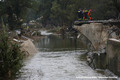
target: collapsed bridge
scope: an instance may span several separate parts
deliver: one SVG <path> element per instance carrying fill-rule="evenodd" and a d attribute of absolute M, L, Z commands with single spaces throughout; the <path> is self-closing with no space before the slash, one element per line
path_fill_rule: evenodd
<path fill-rule="evenodd" d="M 106 68 L 104 69 L 109 69 L 111 71 L 115 74 L 119 76 L 120 76 L 120 20 L 93 20 L 91 21 L 76 21 L 75 20 L 74 25 L 73 29 L 74 27 L 79 33 L 80 34 L 84 35 L 91 43 L 94 48 L 94 51 L 99 51 L 105 49 L 105 55 L 104 59 L 100 58 L 100 65 L 102 65 Z"/>
<path fill-rule="evenodd" d="M 74 28 L 80 32 L 80 34 L 84 35 L 86 37 L 90 40 L 92 44 L 96 51 L 97 50 L 105 48 L 107 40 L 107 39 L 111 37 L 111 38 L 114 37 L 112 38 L 117 38 L 117 35 L 113 34 L 114 35 L 110 35 L 113 29 L 117 27 L 119 27 L 120 23 L 120 20 L 93 20 L 89 21 L 75 21 L 74 24 Z"/>

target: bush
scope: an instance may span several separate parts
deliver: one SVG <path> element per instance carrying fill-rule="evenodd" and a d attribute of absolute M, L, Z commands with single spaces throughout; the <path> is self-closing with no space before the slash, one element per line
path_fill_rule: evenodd
<path fill-rule="evenodd" d="M 2 22 L 2 26 L 4 31 L 1 33 L 0 38 L 0 79 L 4 78 L 6 80 L 8 78 L 12 79 L 13 78 L 14 78 L 17 72 L 18 72 L 22 65 L 23 55 L 21 54 L 20 47 L 17 43 L 13 43 L 9 40 L 7 35 L 5 31 L 5 27 L 3 23 L 3 20 Z"/>

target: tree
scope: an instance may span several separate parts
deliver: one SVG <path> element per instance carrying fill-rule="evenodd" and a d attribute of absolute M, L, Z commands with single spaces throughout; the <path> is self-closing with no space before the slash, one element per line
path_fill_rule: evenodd
<path fill-rule="evenodd" d="M 113 0 L 114 4 L 114 5 L 120 13 L 120 0 Z"/>
<path fill-rule="evenodd" d="M 119 4 L 119 0 L 46 0 L 40 0 L 39 12 L 38 16 L 41 17 L 39 16 L 43 16 L 42 21 L 42 23 L 46 25 L 47 24 L 51 24 L 57 26 L 59 25 L 62 26 L 64 25 L 69 26 L 76 20 L 77 20 L 77 10 L 81 8 L 81 9 L 85 9 L 85 8 L 89 10 L 90 8 L 92 11 L 92 19 L 96 20 L 105 19 L 115 18 L 117 13 L 118 13 L 115 7 L 116 3 L 117 5 Z M 113 1 L 114 1 L 114 5 L 113 2 Z"/>
<path fill-rule="evenodd" d="M 120 0 L 113 0 L 114 5 L 116 9 L 116 11 L 117 15 L 116 13 L 117 18 L 120 18 Z"/>
<path fill-rule="evenodd" d="M 50 16 L 51 12 L 52 2 L 55 0 L 38 0 L 40 1 L 39 10 L 37 13 L 37 17 L 41 17 L 42 15 L 42 20 L 41 21 L 44 26 L 46 26 L 46 24 L 51 24 Z"/>
<path fill-rule="evenodd" d="M 30 8 L 32 8 L 37 9 L 35 8 L 39 2 L 36 0 L 28 0 L 30 1 L 26 0 L 3 0 L 5 1 L 1 3 L 3 4 L 1 8 L 1 12 L 3 12 L 0 16 L 1 16 L 5 15 L 6 16 L 5 14 L 7 14 L 8 22 L 9 26 L 11 30 L 15 29 L 16 27 L 19 28 L 20 28 L 22 23 L 25 18 L 25 14 L 27 13 L 27 9 Z"/>
<path fill-rule="evenodd" d="M 55 21 L 59 21 L 57 22 L 63 25 L 62 26 L 70 24 L 71 26 L 71 21 L 72 23 L 74 19 L 75 21 L 75 17 L 76 13 L 75 15 L 76 11 L 75 4 L 74 5 L 75 1 L 71 0 L 56 0 L 52 2 L 51 13 L 51 18 L 55 20 Z"/>

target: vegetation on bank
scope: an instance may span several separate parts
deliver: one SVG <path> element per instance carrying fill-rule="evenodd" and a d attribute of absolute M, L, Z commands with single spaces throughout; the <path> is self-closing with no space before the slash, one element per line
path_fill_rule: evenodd
<path fill-rule="evenodd" d="M 69 27 L 72 25 L 75 20 L 77 20 L 77 11 L 80 9 L 89 9 L 87 10 L 91 9 L 92 10 L 91 15 L 92 13 L 92 19 L 96 20 L 99 19 L 112 19 L 110 18 L 117 19 L 118 17 L 118 15 L 120 11 L 120 5 L 119 7 L 120 1 L 120 0 L 39 0 L 40 4 L 39 3 L 38 11 L 36 12 L 33 11 L 29 13 L 29 15 L 38 14 L 33 16 L 32 15 L 31 19 L 37 19 L 34 17 L 39 17 L 40 21 L 43 25 L 45 27 L 49 24 L 51 24 L 53 26 L 64 26 L 62 25 Z"/>
<path fill-rule="evenodd" d="M 22 53 L 20 49 L 20 46 L 16 43 L 11 42 L 9 39 L 7 34 L 5 30 L 5 27 L 2 20 L 2 26 L 4 31 L 2 33 L 1 31 L 0 38 L 0 79 L 5 79 L 3 80 L 11 79 L 15 78 L 16 74 L 20 73 L 19 72 L 19 69 L 22 67 L 23 63 L 22 64 L 23 58 L 23 57 Z"/>
<path fill-rule="evenodd" d="M 64 26 L 71 27 L 71 26 L 76 19 L 77 21 L 77 10 L 80 9 L 90 9 L 92 10 L 91 15 L 92 13 L 92 19 L 109 19 L 114 18 L 112 19 L 120 18 L 118 16 L 120 12 L 120 8 L 119 3 L 120 5 L 120 0 L 1 0 L 0 3 L 0 16 L 4 16 L 4 20 L 5 24 L 9 26 L 9 29 L 13 30 L 17 28 L 21 28 L 21 25 L 24 23 L 28 23 L 33 20 L 37 21 L 39 23 L 43 25 L 41 26 L 47 27 L 47 25 L 56 26 Z"/>
<path fill-rule="evenodd" d="M 3 17 L 4 19 L 5 25 L 8 25 L 10 30 L 15 30 L 13 29 L 21 28 L 22 23 L 26 21 L 25 20 L 27 19 L 27 16 L 26 15 L 30 8 L 31 9 L 35 11 L 37 11 L 37 6 L 39 2 L 36 0 L 0 0 L 0 17 L 3 16 L 5 17 Z"/>
<path fill-rule="evenodd" d="M 47 30 L 48 32 L 57 33 L 59 34 L 60 32 L 61 27 L 55 27 Z"/>

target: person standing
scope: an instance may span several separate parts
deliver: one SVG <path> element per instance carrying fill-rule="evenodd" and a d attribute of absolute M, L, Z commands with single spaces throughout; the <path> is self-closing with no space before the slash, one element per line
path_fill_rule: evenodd
<path fill-rule="evenodd" d="M 91 8 L 88 12 L 88 15 L 90 21 L 91 19 Z"/>
<path fill-rule="evenodd" d="M 85 10 L 83 8 L 83 20 L 85 20 Z"/>
<path fill-rule="evenodd" d="M 84 12 L 85 16 L 85 20 L 88 20 L 88 10 L 86 8 Z"/>
<path fill-rule="evenodd" d="M 78 11 L 78 20 L 82 20 L 83 16 L 83 12 L 80 8 Z"/>

